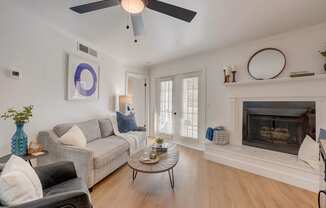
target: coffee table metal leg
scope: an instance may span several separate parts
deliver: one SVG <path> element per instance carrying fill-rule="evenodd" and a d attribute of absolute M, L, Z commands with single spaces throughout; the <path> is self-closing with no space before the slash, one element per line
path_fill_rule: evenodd
<path fill-rule="evenodd" d="M 133 181 L 136 179 L 138 172 L 134 170 L 133 171 L 133 176 L 132 174 Z"/>
<path fill-rule="evenodd" d="M 33 166 L 31 162 L 31 160 L 28 160 L 29 163 L 32 168 Z"/>
<path fill-rule="evenodd" d="M 171 187 L 173 190 L 174 188 L 174 176 L 173 169 L 169 170 L 168 171 L 169 176 Z"/>

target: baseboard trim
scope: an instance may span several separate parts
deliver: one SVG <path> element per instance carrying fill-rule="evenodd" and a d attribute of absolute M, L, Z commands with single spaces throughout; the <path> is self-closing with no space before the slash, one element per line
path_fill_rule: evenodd
<path fill-rule="evenodd" d="M 200 151 L 204 151 L 205 147 L 204 149 L 204 145 L 198 144 L 189 144 L 178 141 L 174 141 L 172 142 L 178 145 L 186 147 L 192 149 Z"/>

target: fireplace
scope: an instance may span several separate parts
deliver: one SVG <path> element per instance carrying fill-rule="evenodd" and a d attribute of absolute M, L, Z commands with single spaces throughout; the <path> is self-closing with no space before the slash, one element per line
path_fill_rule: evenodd
<path fill-rule="evenodd" d="M 297 155 L 301 144 L 303 141 L 306 135 L 310 135 L 314 140 L 316 137 L 315 128 L 316 130 L 316 117 L 315 102 L 301 101 L 286 102 L 262 101 L 243 102 L 243 137 L 242 144 L 270 150 L 293 154 Z"/>

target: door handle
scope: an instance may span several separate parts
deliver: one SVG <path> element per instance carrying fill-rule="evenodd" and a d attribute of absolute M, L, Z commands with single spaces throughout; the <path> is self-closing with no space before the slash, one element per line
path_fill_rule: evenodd
<path fill-rule="evenodd" d="M 175 115 L 177 115 L 177 112 L 172 113 Z"/>

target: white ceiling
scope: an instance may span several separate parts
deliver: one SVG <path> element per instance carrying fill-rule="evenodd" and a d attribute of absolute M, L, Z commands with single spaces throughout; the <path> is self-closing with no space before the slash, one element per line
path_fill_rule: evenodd
<path fill-rule="evenodd" d="M 78 15 L 69 10 L 69 7 L 94 1 L 92 0 L 14 0 L 16 4 L 40 16 L 47 21 L 61 28 L 98 46 L 112 56 L 128 65 L 144 65 L 149 62 L 153 64 L 170 60 L 207 50 L 271 35 L 302 27 L 320 23 L 326 21 L 326 0 L 320 0 L 161 0 L 163 1 L 197 11 L 198 13 L 192 23 L 183 22 L 148 9 L 144 11 L 145 33 L 138 44 L 133 43 L 132 31 L 125 30 L 127 22 L 127 15 L 120 7 L 110 8 L 84 15 Z"/>

